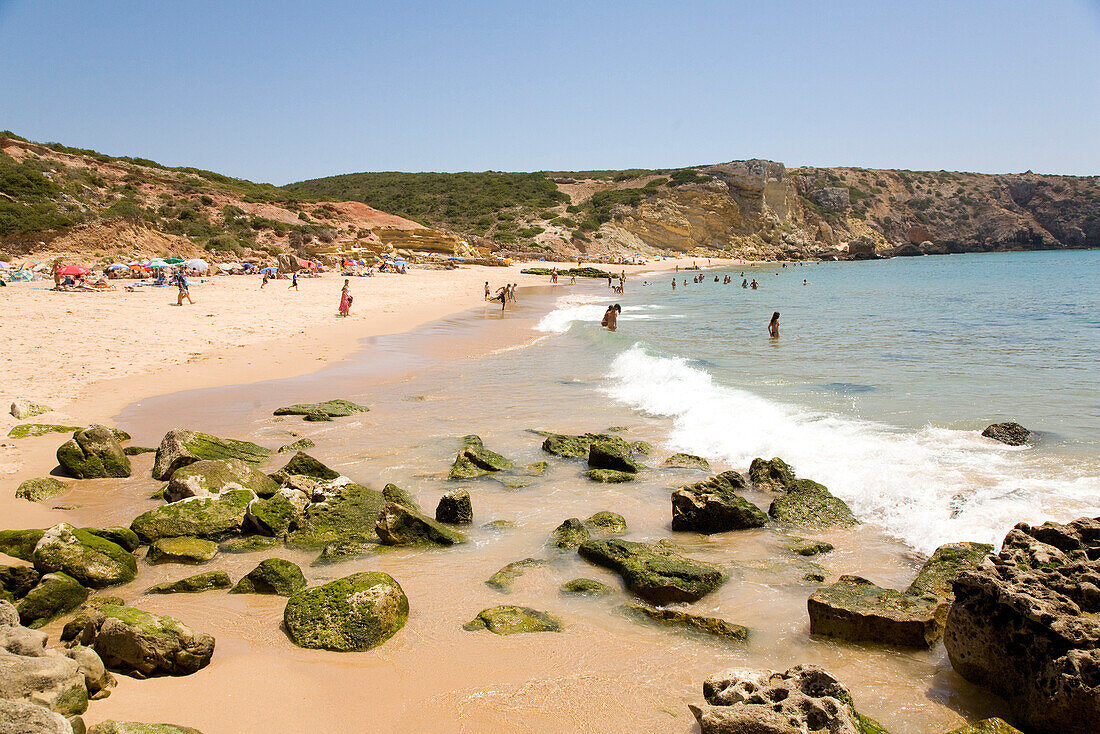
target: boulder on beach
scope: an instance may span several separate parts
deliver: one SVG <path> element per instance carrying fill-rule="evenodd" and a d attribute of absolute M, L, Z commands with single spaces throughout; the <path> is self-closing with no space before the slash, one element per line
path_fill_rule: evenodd
<path fill-rule="evenodd" d="M 28 566 L 0 566 L 0 592 L 5 592 L 13 599 L 17 600 L 23 598 L 40 580 L 41 574 L 32 567 Z M 0 598 L 4 595 L 0 593 Z"/>
<path fill-rule="evenodd" d="M 209 664 L 215 645 L 215 639 L 207 634 L 194 632 L 190 627 L 168 616 L 159 616 L 131 607 L 107 604 L 92 611 L 78 638 L 81 644 L 91 647 L 100 655 L 107 669 L 139 678 L 164 675 L 179 676 L 193 673 Z"/>
<path fill-rule="evenodd" d="M 262 561 L 233 587 L 230 593 L 239 594 L 268 594 L 289 597 L 306 587 L 306 580 L 299 566 L 289 561 L 282 559 L 274 558 Z"/>
<path fill-rule="evenodd" d="M 808 479 L 794 479 L 786 487 L 784 492 L 771 503 L 768 513 L 773 519 L 800 527 L 815 528 L 845 528 L 857 525 L 858 521 L 846 503 L 830 493 L 825 486 Z"/>
<path fill-rule="evenodd" d="M 0 722 L 5 722 L 6 731 L 16 734 L 73 734 L 74 730 L 72 724 L 65 717 L 42 706 L 26 701 L 0 698 Z"/>
<path fill-rule="evenodd" d="M 0 553 L 27 561 L 32 560 L 34 548 L 45 532 L 40 529 L 26 529 L 24 530 L 0 530 Z"/>
<path fill-rule="evenodd" d="M 510 469 L 515 465 L 513 461 L 484 447 L 483 443 L 480 437 L 471 434 L 463 437 L 464 447 L 457 455 L 449 475 L 450 479 L 463 479 L 474 478 Z"/>
<path fill-rule="evenodd" d="M 482 610 L 473 620 L 463 625 L 463 629 L 468 631 L 487 630 L 499 635 L 506 635 L 537 632 L 559 632 L 562 628 L 560 620 L 550 614 L 527 607 L 507 605 L 501 605 Z"/>
<path fill-rule="evenodd" d="M 318 460 L 302 451 L 298 451 L 283 468 L 270 476 L 278 484 L 285 484 L 290 476 L 302 476 L 317 480 L 327 481 L 336 479 L 341 476 L 338 472 L 328 467 Z"/>
<path fill-rule="evenodd" d="M 247 524 L 258 533 L 275 537 L 283 537 L 303 514 L 310 503 L 309 497 L 302 491 L 288 487 L 279 488 L 271 497 L 254 499 L 249 505 L 246 517 Z"/>
<path fill-rule="evenodd" d="M 569 458 L 588 458 L 591 443 L 599 441 L 623 441 L 622 439 L 609 433 L 599 434 L 592 433 L 576 435 L 545 433 L 546 437 L 542 445 L 542 450 L 553 455 Z"/>
<path fill-rule="evenodd" d="M 307 420 L 323 420 L 338 417 L 345 417 L 362 412 L 369 412 L 369 408 L 350 401 L 339 399 L 334 399 L 318 403 L 310 404 L 298 404 L 282 407 L 273 411 L 273 415 L 278 416 L 291 415 L 302 416 Z"/>
<path fill-rule="evenodd" d="M 578 518 L 568 518 L 552 531 L 548 544 L 561 550 L 570 550 L 576 548 L 589 539 L 589 530 Z"/>
<path fill-rule="evenodd" d="M 16 489 L 15 497 L 34 502 L 39 502 L 54 498 L 69 489 L 67 484 L 53 477 L 42 477 L 25 480 Z"/>
<path fill-rule="evenodd" d="M 602 440 L 593 442 L 589 447 L 588 462 L 589 469 L 599 469 L 630 473 L 637 473 L 643 468 L 633 457 L 630 449 L 626 442 L 616 436 L 617 440 Z"/>
<path fill-rule="evenodd" d="M 405 506 L 390 502 L 382 507 L 375 526 L 375 531 L 379 539 L 383 544 L 396 546 L 435 545 L 449 546 L 466 541 L 466 536 L 443 525 L 435 520 Z"/>
<path fill-rule="evenodd" d="M 385 642 L 404 626 L 409 612 L 408 599 L 398 583 L 387 574 L 379 572 L 362 572 L 298 592 L 288 599 L 284 612 L 284 623 L 292 641 L 300 647 L 344 652 L 369 650 Z"/>
<path fill-rule="evenodd" d="M 86 428 L 75 431 L 73 437 L 60 446 L 57 451 L 57 460 L 67 475 L 80 479 L 113 477 L 118 478 L 130 477 L 131 465 L 114 433 L 105 426 L 94 424 Z"/>
<path fill-rule="evenodd" d="M 941 636 L 948 606 L 943 599 L 933 595 L 913 595 L 892 589 L 882 588 L 868 580 L 854 575 L 843 575 L 837 582 L 816 591 L 808 599 L 811 634 L 836 638 L 852 642 L 872 642 L 901 647 L 930 648 Z"/>
<path fill-rule="evenodd" d="M 309 437 L 298 439 L 288 444 L 281 446 L 277 451 L 279 454 L 302 451 L 316 446 L 315 442 L 311 439 Z"/>
<path fill-rule="evenodd" d="M 672 529 L 680 531 L 695 531 L 708 534 L 762 527 L 767 523 L 767 515 L 737 492 L 746 486 L 743 477 L 735 471 L 728 471 L 697 483 L 680 488 L 672 493 Z"/>
<path fill-rule="evenodd" d="M 982 432 L 982 436 L 992 439 L 1011 446 L 1017 446 L 1026 445 L 1031 439 L 1031 431 L 1019 424 L 1014 422 L 1003 422 L 988 426 Z"/>
<path fill-rule="evenodd" d="M 66 523 L 60 523 L 46 531 L 36 544 L 32 557 L 36 569 L 41 573 L 63 572 L 84 586 L 98 588 L 130 582 L 135 578 L 137 571 L 136 561 L 131 553 L 115 543 Z"/>
<path fill-rule="evenodd" d="M 145 560 L 151 564 L 173 563 L 178 564 L 202 564 L 214 559 L 218 552 L 219 547 L 216 542 L 202 538 L 182 537 L 159 538 L 151 543 Z"/>
<path fill-rule="evenodd" d="M 1035 527 L 1020 523 L 1007 534 L 999 554 L 987 557 L 978 567 L 959 573 L 953 584 L 955 599 L 947 618 L 944 641 L 951 664 L 962 677 L 1006 699 L 1015 721 L 1027 731 L 1043 734 L 1082 734 L 1093 731 L 1100 718 L 1100 518 L 1082 518 L 1067 524 L 1048 523 Z"/>
<path fill-rule="evenodd" d="M 472 502 L 469 493 L 466 489 L 457 489 L 444 494 L 437 505 L 435 516 L 438 522 L 453 524 L 471 524 L 473 520 Z"/>
<path fill-rule="evenodd" d="M 756 458 L 751 462 L 749 470 L 749 479 L 757 489 L 764 491 L 780 491 L 786 488 L 795 478 L 794 472 L 788 464 L 779 457 L 768 460 L 761 458 Z"/>
<path fill-rule="evenodd" d="M 76 610 L 88 597 L 88 591 L 73 578 L 63 572 L 44 574 L 37 585 L 18 603 L 17 607 L 22 625 L 35 629 L 43 626 L 51 620 Z"/>
<path fill-rule="evenodd" d="M 493 574 L 485 583 L 492 588 L 506 592 L 510 591 L 516 579 L 523 575 L 528 568 L 547 566 L 549 562 L 544 559 L 526 558 L 519 561 L 511 562 Z"/>
<path fill-rule="evenodd" d="M 208 497 L 195 497 L 164 505 L 145 512 L 133 520 L 130 527 L 143 542 L 150 543 L 161 538 L 189 536 L 216 540 L 240 533 L 250 504 L 255 496 L 250 490 L 230 490 Z"/>
<path fill-rule="evenodd" d="M 70 644 L 75 643 L 95 612 L 103 606 L 112 605 L 125 606 L 125 602 L 121 598 L 110 596 L 97 596 L 89 599 L 78 608 L 75 613 L 64 625 L 59 640 Z"/>
<path fill-rule="evenodd" d="M 259 552 L 273 548 L 280 544 L 279 540 L 273 537 L 258 535 L 248 535 L 246 536 L 231 538 L 224 540 L 219 544 L 219 551 L 223 553 L 235 554 Z"/>
<path fill-rule="evenodd" d="M 579 596 L 588 596 L 597 597 L 608 596 L 615 593 L 615 589 L 608 585 L 592 579 L 584 578 L 576 578 L 561 584 L 560 591 L 564 594 Z"/>
<path fill-rule="evenodd" d="M 616 512 L 606 511 L 599 511 L 584 520 L 584 525 L 594 532 L 600 532 L 613 535 L 625 533 L 628 529 L 626 521 L 624 517 Z"/>
<path fill-rule="evenodd" d="M 9 412 L 17 421 L 51 412 L 52 408 L 47 405 L 30 400 L 21 398 L 16 400 L 11 403 Z"/>
<path fill-rule="evenodd" d="M 385 502 L 392 502 L 403 505 L 418 512 L 422 512 L 422 509 L 410 492 L 394 484 L 390 483 L 383 488 L 382 494 Z"/>
<path fill-rule="evenodd" d="M 157 584 L 147 589 L 145 593 L 151 594 L 198 593 L 213 590 L 228 589 L 233 585 L 226 571 L 210 571 L 182 578 L 176 581 Z"/>
<path fill-rule="evenodd" d="M 168 480 L 177 469 L 201 460 L 218 460 L 235 459 L 251 464 L 260 464 L 271 455 L 272 451 L 251 442 L 220 438 L 209 434 L 185 429 L 173 429 L 165 435 L 157 450 L 152 474 L 154 479 Z"/>
<path fill-rule="evenodd" d="M 278 483 L 270 477 L 257 469 L 253 465 L 237 459 L 201 460 L 182 467 L 173 472 L 163 496 L 166 502 L 173 502 L 191 497 L 207 497 L 234 489 L 244 489 L 253 491 L 259 497 L 270 497 L 278 488 Z"/>
<path fill-rule="evenodd" d="M 835 734 L 887 734 L 882 725 L 857 713 L 851 694 L 834 676 L 817 666 L 801 664 L 782 673 L 736 669 L 710 676 L 704 681 L 703 690 L 706 705 L 689 707 L 699 723 L 702 734 L 803 734 L 808 731 Z"/>
<path fill-rule="evenodd" d="M 297 519 L 295 528 L 287 536 L 286 542 L 288 546 L 308 550 L 319 550 L 330 544 L 351 539 L 376 540 L 375 526 L 384 502 L 381 493 L 340 477 L 330 482 L 318 483 L 318 493 L 325 499 L 310 505 L 302 516 Z"/>
<path fill-rule="evenodd" d="M 89 728 L 86 734 L 203 734 L 199 730 L 189 727 L 172 724 L 106 720 Z"/>
<path fill-rule="evenodd" d="M 140 546 L 140 540 L 134 532 L 127 527 L 121 526 L 105 526 L 103 527 L 85 527 L 81 529 L 86 532 L 116 544 L 128 551 L 132 553 Z"/>
<path fill-rule="evenodd" d="M 616 572 L 622 576 L 628 589 L 653 604 L 662 605 L 671 603 L 696 601 L 721 586 L 727 578 L 719 568 L 680 555 L 670 549 L 657 545 L 613 539 L 586 541 L 577 550 L 582 558 Z"/>
<path fill-rule="evenodd" d="M 635 472 L 627 472 L 608 469 L 591 469 L 585 472 L 585 476 L 597 482 L 613 484 L 622 483 L 633 481 L 637 478 Z"/>
<path fill-rule="evenodd" d="M 60 654 L 45 654 L 32 656 L 18 655 L 0 650 L 0 700 L 11 700 L 34 704 L 64 716 L 80 715 L 86 711 L 88 704 L 88 693 L 85 679 L 76 661 Z M 0 717 L 0 731 L 14 731 L 6 728 L 8 723 Z"/>
<path fill-rule="evenodd" d="M 664 460 L 661 464 L 662 467 L 671 468 L 680 468 L 695 469 L 706 472 L 710 472 L 710 467 L 709 463 L 705 458 L 694 455 L 683 453 L 675 453 Z"/>
<path fill-rule="evenodd" d="M 697 615 L 677 610 L 657 608 L 646 605 L 633 603 L 622 606 L 623 611 L 634 618 L 655 622 L 667 626 L 680 628 L 693 632 L 738 642 L 748 639 L 749 631 L 746 627 L 717 618 Z"/>

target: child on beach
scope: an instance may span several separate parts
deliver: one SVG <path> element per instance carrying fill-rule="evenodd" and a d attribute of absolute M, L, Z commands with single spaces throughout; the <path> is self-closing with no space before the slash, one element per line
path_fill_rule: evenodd
<path fill-rule="evenodd" d="M 292 275 L 292 282 L 288 289 L 293 289 L 297 291 L 298 289 L 298 285 L 297 274 L 295 271 Z"/>
<path fill-rule="evenodd" d="M 490 300 L 491 295 L 491 291 L 490 286 L 487 280 L 484 285 L 484 298 L 486 301 Z"/>
<path fill-rule="evenodd" d="M 185 297 L 190 304 L 195 305 L 189 294 L 189 288 L 187 280 L 181 270 L 177 277 L 178 296 L 177 305 L 182 306 Z"/>
<path fill-rule="evenodd" d="M 342 290 L 339 308 L 339 315 L 342 317 L 347 317 L 349 313 L 353 298 L 350 293 L 350 287 L 349 280 L 345 279 L 344 285 Z"/>

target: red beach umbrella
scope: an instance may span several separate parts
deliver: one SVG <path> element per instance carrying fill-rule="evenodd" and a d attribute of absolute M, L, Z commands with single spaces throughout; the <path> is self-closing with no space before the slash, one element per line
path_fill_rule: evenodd
<path fill-rule="evenodd" d="M 57 269 L 57 273 L 61 275 L 88 275 L 91 271 L 80 266 L 74 265 L 68 265 Z"/>

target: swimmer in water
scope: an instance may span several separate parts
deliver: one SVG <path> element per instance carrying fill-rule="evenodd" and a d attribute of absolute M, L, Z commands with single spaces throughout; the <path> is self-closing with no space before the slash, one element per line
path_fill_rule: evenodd
<path fill-rule="evenodd" d="M 775 339 L 779 338 L 779 323 L 780 313 L 775 311 L 768 325 L 768 332 L 770 337 Z"/>
<path fill-rule="evenodd" d="M 617 331 L 617 316 L 621 311 L 621 307 L 618 303 L 608 307 L 601 322 L 601 326 L 608 328 L 609 331 Z"/>

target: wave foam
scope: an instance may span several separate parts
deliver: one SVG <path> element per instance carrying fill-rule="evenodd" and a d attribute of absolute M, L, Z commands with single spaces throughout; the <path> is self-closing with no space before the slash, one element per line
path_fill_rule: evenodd
<path fill-rule="evenodd" d="M 755 457 L 781 456 L 795 467 L 799 475 L 818 480 L 847 502 L 861 519 L 876 523 L 925 554 L 944 542 L 975 540 L 999 545 L 1005 533 L 1017 522 L 1067 521 L 1085 514 L 1100 515 L 1100 476 L 1082 476 L 1096 470 L 992 443 L 974 432 L 928 426 L 919 430 L 904 430 L 879 423 L 801 409 L 765 399 L 746 391 L 717 385 L 710 374 L 682 360 L 651 356 L 637 345 L 618 356 L 611 365 L 607 394 L 632 408 L 673 419 L 669 446 L 744 467 Z"/>

